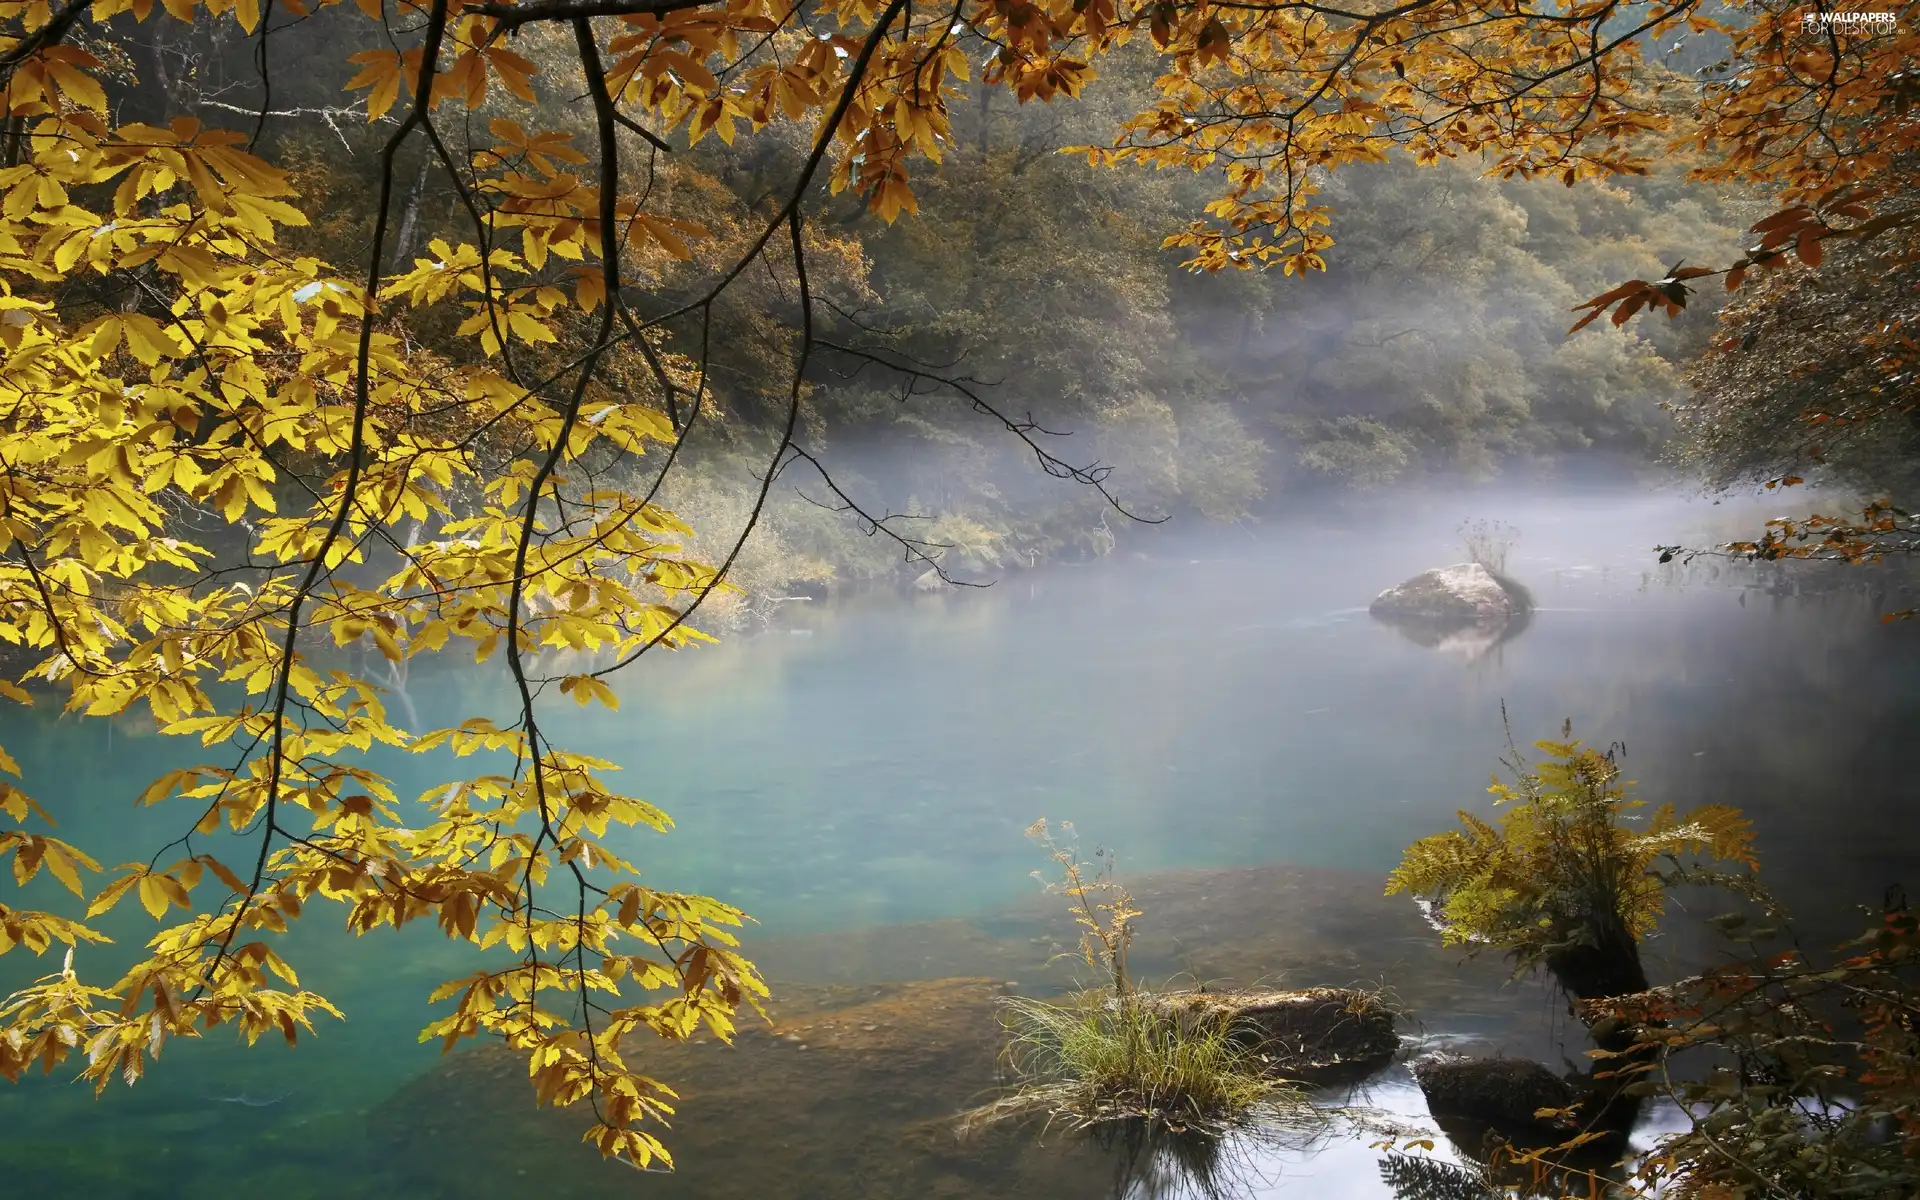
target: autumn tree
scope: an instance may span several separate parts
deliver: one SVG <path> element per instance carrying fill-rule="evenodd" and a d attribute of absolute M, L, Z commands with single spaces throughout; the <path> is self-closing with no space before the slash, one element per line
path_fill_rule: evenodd
<path fill-rule="evenodd" d="M 1739 10 L 1745 21 L 1716 25 L 1729 43 L 1729 57 L 1685 93 L 1692 107 L 1672 120 L 1681 143 L 1714 156 L 1691 173 L 1700 181 L 1751 187 L 1774 200 L 1775 209 L 1753 225 L 1751 248 L 1730 263 L 1674 266 L 1658 280 L 1630 280 L 1582 304 L 1576 331 L 1606 313 L 1619 326 L 1642 312 L 1679 316 L 1697 287 L 1714 281 L 1736 297 L 1724 312 L 1719 333 L 1690 377 L 1695 395 L 1676 410 L 1686 439 L 1682 458 L 1716 484 L 1755 483 L 1778 489 L 1818 476 L 1878 497 L 1861 512 L 1777 519 L 1752 539 L 1719 550 L 1762 561 L 1793 558 L 1859 563 L 1920 549 L 1914 519 L 1893 503 L 1913 487 L 1911 277 L 1916 252 L 1914 69 L 1919 44 L 1910 6 L 1857 14 L 1766 3 Z"/>
<path fill-rule="evenodd" d="M 54 833 L 27 780 L 0 795 L 16 884 L 46 873 L 86 900 L 86 917 L 10 906 L 0 911 L 0 949 L 67 950 L 62 966 L 6 1001 L 0 1072 L 76 1061 L 95 1086 L 136 1081 L 168 1041 L 225 1026 L 292 1039 L 333 1006 L 302 985 L 281 933 L 324 900 L 358 933 L 425 919 L 482 952 L 475 972 L 436 991 L 454 1010 L 424 1031 L 450 1045 L 484 1033 L 524 1053 L 543 1102 L 593 1104 L 590 1142 L 643 1165 L 665 1153 L 647 1120 L 670 1111 L 671 1092 L 635 1065 L 633 1035 L 725 1034 L 765 988 L 732 940 L 743 914 L 719 901 L 653 889 L 607 842 L 612 829 L 668 824 L 662 811 L 613 787 L 613 767 L 552 741 L 548 703 L 617 704 L 609 679 L 651 651 L 701 640 L 689 618 L 720 588 L 782 473 L 806 474 L 823 501 L 912 560 L 937 565 L 939 548 L 839 486 L 801 420 L 822 362 L 871 367 L 907 389 L 939 389 L 1017 438 L 1045 473 L 1104 490 L 1109 468 L 1059 456 L 1044 426 L 956 376 L 861 341 L 826 264 L 848 260 L 818 218 L 841 195 L 887 223 L 916 210 L 916 164 L 954 155 L 956 89 L 973 77 L 1026 103 L 1078 96 L 1104 56 L 1129 45 L 1158 61 L 1154 98 L 1094 160 L 1197 169 L 1219 190 L 1205 219 L 1170 238 L 1201 269 L 1274 264 L 1293 276 L 1326 266 L 1325 172 L 1404 150 L 1419 162 L 1478 156 L 1499 174 L 1567 180 L 1646 171 L 1664 121 L 1641 50 L 1648 37 L 1712 24 L 1690 4 L 1581 3 L 1540 9 L 1489 0 L 1426 0 L 1345 8 L 1308 3 L 830 0 L 790 7 L 759 0 L 281 0 L 7 0 L 0 4 L 0 404 L 0 635 L 8 644 L 7 698 L 103 718 L 143 704 L 164 733 L 201 739 L 208 761 L 166 773 L 129 801 L 178 811 L 180 836 L 146 861 L 107 869 Z M 1836 32 L 1826 52 L 1847 71 L 1809 83 L 1767 36 L 1810 45 L 1769 9 L 1734 40 L 1771 84 L 1723 91 L 1693 137 L 1724 159 L 1724 179 L 1781 177 L 1809 215 L 1782 237 L 1807 258 L 1856 211 L 1821 189 L 1864 183 L 1886 156 L 1831 157 L 1863 102 L 1903 85 Z M 690 431 L 713 419 L 714 343 L 743 320 L 781 376 L 751 505 L 711 562 L 685 552 L 689 529 L 659 502 Z M 364 643 L 386 664 L 452 655 L 504 661 L 514 715 L 408 729 L 389 710 L 388 673 L 339 652 Z M 364 193 L 364 245 L 336 212 L 307 211 L 280 128 L 316 106 L 322 123 L 362 114 L 380 133 Z M 760 173 L 756 199 L 721 231 L 677 208 L 666 161 L 716 142 Z M 332 103 L 273 97 L 275 53 L 316 10 L 347 30 Z M 117 980 L 88 974 L 93 918 L 132 899 L 160 922 L 142 957 Z M 472 766 L 418 797 L 399 796 L 366 755 L 376 747 L 451 754 Z M 260 70 L 241 112 L 190 102 L 222 54 L 248 43 Z M 429 178 L 452 195 L 458 228 L 423 238 L 417 202 Z M 750 277 L 778 301 L 753 315 L 728 308 Z M 1784 166 L 1778 129 L 1825 121 Z M 248 848 L 232 862 L 207 848 L 223 826 Z M 304 243 L 317 221 L 337 227 L 331 250 Z"/>

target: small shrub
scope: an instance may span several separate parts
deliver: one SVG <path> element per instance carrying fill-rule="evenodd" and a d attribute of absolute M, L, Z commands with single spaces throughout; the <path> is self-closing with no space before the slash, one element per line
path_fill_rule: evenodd
<path fill-rule="evenodd" d="M 1658 926 L 1668 884 L 1679 882 L 1737 883 L 1739 878 L 1705 871 L 1699 860 L 1714 859 L 1755 867 L 1750 826 L 1735 808 L 1708 804 L 1681 816 L 1670 804 L 1642 816 L 1643 802 L 1630 796 L 1631 783 L 1621 780 L 1614 748 L 1602 753 L 1573 740 L 1569 723 L 1559 741 L 1537 742 L 1545 760 L 1532 766 L 1509 741 L 1511 784 L 1495 776 L 1489 790 L 1501 812 L 1497 826 L 1463 810 L 1458 815 L 1463 828 L 1422 839 L 1408 848 L 1386 891 L 1422 897 L 1448 944 L 1500 947 L 1524 970 L 1545 965 L 1575 997 L 1590 998 L 1644 990 L 1648 986 L 1636 947 Z"/>
<path fill-rule="evenodd" d="M 1133 909 L 1130 895 L 1114 878 L 1114 854 L 1104 847 L 1096 849 L 1093 863 L 1080 862 L 1077 855 L 1077 834 L 1070 821 L 1058 826 L 1058 837 L 1043 816 L 1025 830 L 1025 835 L 1039 844 L 1061 871 L 1061 879 L 1049 880 L 1036 870 L 1033 874 L 1050 892 L 1067 896 L 1071 913 L 1081 929 L 1080 958 L 1105 974 L 1116 997 L 1125 997 L 1131 990 L 1126 957 L 1132 936 L 1132 919 L 1142 914 Z"/>
<path fill-rule="evenodd" d="M 1483 519 L 1462 524 L 1457 531 L 1470 561 L 1480 564 L 1496 577 L 1504 577 L 1509 554 L 1519 535 L 1518 529 L 1505 523 Z"/>

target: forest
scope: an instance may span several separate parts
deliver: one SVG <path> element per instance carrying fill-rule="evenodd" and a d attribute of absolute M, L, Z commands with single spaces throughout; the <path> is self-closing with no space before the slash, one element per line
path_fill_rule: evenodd
<path fill-rule="evenodd" d="M 318 1194 L 493 1195 L 538 1181 L 567 1195 L 1260 1197 L 1297 1184 L 1330 1196 L 1910 1197 L 1920 1185 L 1920 989 L 1904 732 L 1916 716 L 1913 346 L 1915 14 L 1746 0 L 1255 0 L 353 0 L 0 0 L 0 858 L 1 1171 L 28 1195 L 166 1196 L 219 1185 Z"/>

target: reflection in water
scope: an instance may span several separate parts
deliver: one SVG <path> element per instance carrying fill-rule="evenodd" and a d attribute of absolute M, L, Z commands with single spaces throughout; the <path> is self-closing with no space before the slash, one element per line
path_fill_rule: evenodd
<path fill-rule="evenodd" d="M 1137 1121 L 1104 1128 L 1091 1136 L 1097 1145 L 1115 1160 L 1114 1200 L 1235 1200 L 1275 1185 L 1279 1176 L 1272 1165 L 1281 1155 L 1306 1155 L 1325 1137 L 1324 1132 L 1306 1132 L 1292 1128 L 1261 1128 L 1239 1131 L 1224 1137 L 1191 1132 L 1173 1133 Z"/>
<path fill-rule="evenodd" d="M 1476 1165 L 1461 1164 L 1408 1153 L 1388 1152 L 1382 1156 L 1380 1167 L 1381 1178 L 1392 1190 L 1395 1200 L 1499 1200 L 1502 1194 L 1484 1169 Z"/>
<path fill-rule="evenodd" d="M 1375 619 L 1418 646 L 1457 658 L 1473 661 L 1486 657 L 1524 632 L 1532 622 L 1533 611 L 1530 606 L 1511 617 L 1489 620 L 1440 620 L 1376 614 Z"/>

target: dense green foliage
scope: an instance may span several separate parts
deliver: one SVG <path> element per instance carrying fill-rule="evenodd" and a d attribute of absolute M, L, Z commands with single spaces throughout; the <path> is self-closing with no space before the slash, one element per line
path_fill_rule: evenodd
<path fill-rule="evenodd" d="M 1112 487 L 1134 513 L 1232 519 L 1262 512 L 1305 489 L 1563 470 L 1577 458 L 1644 462 L 1669 436 L 1662 404 L 1682 394 L 1676 368 L 1701 328 L 1661 325 L 1613 338 L 1565 339 L 1566 315 L 1576 301 L 1623 271 L 1651 272 L 1694 247 L 1728 241 L 1736 223 L 1710 194 L 1669 184 L 1576 188 L 1485 180 L 1465 165 L 1419 170 L 1404 162 L 1354 170 L 1328 184 L 1329 202 L 1357 215 L 1326 276 L 1191 276 L 1158 244 L 1165 214 L 1197 205 L 1203 181 L 1173 175 L 1097 174 L 1054 149 L 1101 136 L 1098 88 L 1085 110 L 989 112 L 985 153 L 957 153 L 922 183 L 919 217 L 866 237 L 875 307 L 864 319 L 891 333 L 868 344 L 910 345 L 915 360 L 957 364 L 999 408 L 1073 434 L 1060 451 L 1113 466 Z M 831 445 L 888 506 L 951 522 L 925 535 L 956 545 L 958 566 L 974 570 L 1105 552 L 1126 526 L 1102 515 L 1099 497 L 1047 480 L 1024 449 L 950 400 L 905 397 L 899 380 L 868 370 L 845 382 L 823 378 L 814 398 Z M 782 532 L 809 524 L 798 500 L 772 522 Z M 846 554 L 810 538 L 801 542 L 820 558 Z"/>
<path fill-rule="evenodd" d="M 1868 496 L 1911 496 L 1920 482 L 1920 427 L 1912 420 L 1905 322 L 1920 269 L 1886 245 L 1840 246 L 1818 272 L 1781 272 L 1765 275 L 1723 311 L 1721 335 L 1690 374 L 1694 394 L 1678 408 L 1681 461 L 1714 485 L 1731 487 L 1805 476 L 1844 485 Z"/>

